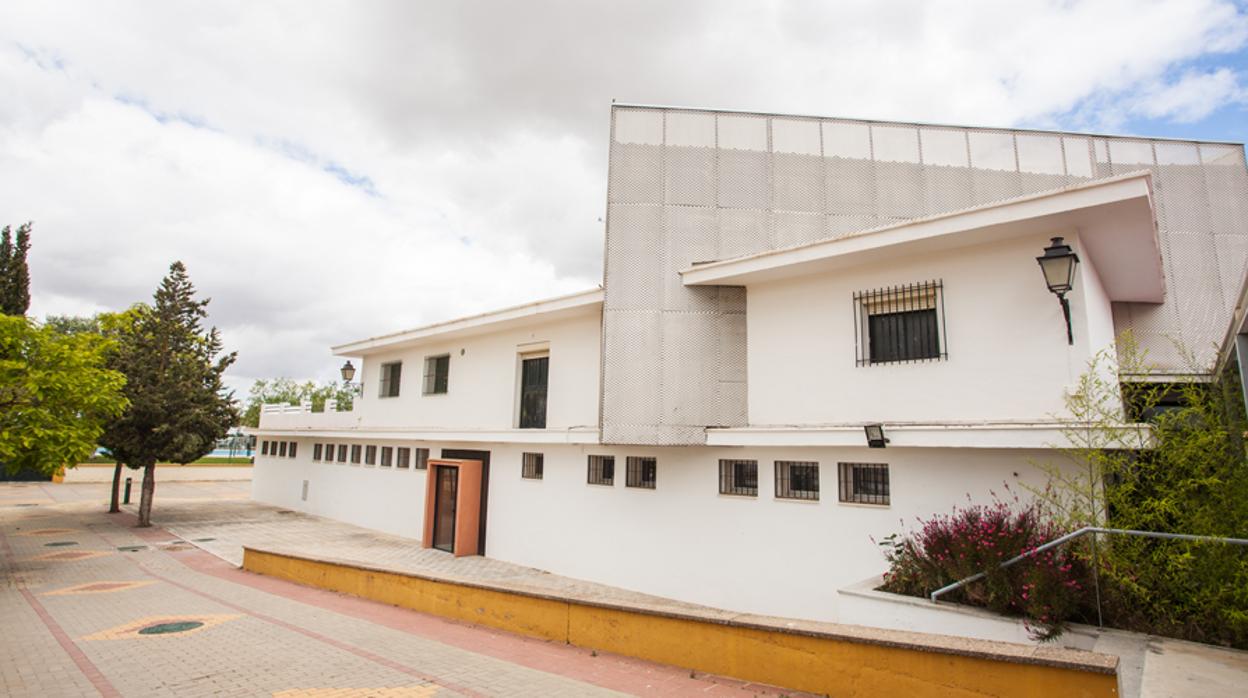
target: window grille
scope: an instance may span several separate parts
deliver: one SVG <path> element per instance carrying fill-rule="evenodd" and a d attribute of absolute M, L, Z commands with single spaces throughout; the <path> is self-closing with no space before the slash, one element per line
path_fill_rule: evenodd
<path fill-rule="evenodd" d="M 448 392 L 449 365 L 450 355 L 445 355 L 426 357 L 425 360 L 423 394 L 444 394 Z"/>
<path fill-rule="evenodd" d="M 289 442 L 289 449 L 288 456 L 291 458 L 295 458 L 297 453 L 297 442 Z"/>
<path fill-rule="evenodd" d="M 657 461 L 655 457 L 640 457 L 628 456 L 626 460 L 626 487 L 656 489 Z"/>
<path fill-rule="evenodd" d="M 721 459 L 719 463 L 719 494 L 746 496 L 757 496 L 757 460 Z"/>
<path fill-rule="evenodd" d="M 544 454 L 538 453 L 522 453 L 522 477 L 526 479 L 543 479 L 544 471 Z"/>
<path fill-rule="evenodd" d="M 269 447 L 270 441 L 265 440 L 261 442 L 261 455 L 265 455 L 265 456 L 269 455 Z"/>
<path fill-rule="evenodd" d="M 362 446 L 357 444 L 351 446 L 351 464 L 358 464 L 361 462 L 361 458 Z"/>
<path fill-rule="evenodd" d="M 348 454 L 348 446 L 345 444 L 341 444 L 336 448 L 338 448 L 337 455 L 337 461 L 341 463 L 346 463 L 348 459 L 347 452 Z"/>
<path fill-rule="evenodd" d="M 429 448 L 415 448 L 415 468 L 420 470 L 427 469 L 429 456 Z"/>
<path fill-rule="evenodd" d="M 775 487 L 776 497 L 781 498 L 807 500 L 819 500 L 819 464 L 815 462 L 783 461 L 775 461 Z"/>
<path fill-rule="evenodd" d="M 325 444 L 323 452 L 323 460 L 328 463 L 333 463 L 335 456 L 335 448 L 333 444 Z"/>
<path fill-rule="evenodd" d="M 396 467 L 402 469 L 406 469 L 410 467 L 410 459 L 411 449 L 408 447 L 399 447 L 397 450 L 397 460 Z"/>
<path fill-rule="evenodd" d="M 380 368 L 380 384 L 379 397 L 397 397 L 400 393 L 402 361 L 382 364 Z"/>
<path fill-rule="evenodd" d="M 589 484 L 606 485 L 610 486 L 613 485 L 614 475 L 614 457 L 601 455 L 588 455 L 588 475 L 587 480 Z"/>
<path fill-rule="evenodd" d="M 282 441 L 278 443 L 279 447 L 279 454 L 278 452 L 279 457 L 287 457 L 287 442 Z"/>
<path fill-rule="evenodd" d="M 546 422 L 549 356 L 539 356 L 530 358 L 521 358 L 521 374 L 519 428 L 545 428 Z"/>
<path fill-rule="evenodd" d="M 890 490 L 888 465 L 879 463 L 839 463 L 839 501 L 844 502 L 884 505 L 890 504 Z"/>
<path fill-rule="evenodd" d="M 322 460 L 323 446 L 318 443 L 313 445 L 313 450 L 312 461 L 318 461 Z"/>
<path fill-rule="evenodd" d="M 380 467 L 392 467 L 393 452 L 393 448 L 388 446 L 382 446 L 380 452 Z"/>
<path fill-rule="evenodd" d="M 367 445 L 365 448 L 365 452 L 364 463 L 367 465 L 376 465 L 377 446 L 373 445 Z"/>
<path fill-rule="evenodd" d="M 854 293 L 856 354 L 857 366 L 866 366 L 874 364 L 939 360 L 947 359 L 947 347 L 943 298 L 943 280 L 934 280 Z"/>

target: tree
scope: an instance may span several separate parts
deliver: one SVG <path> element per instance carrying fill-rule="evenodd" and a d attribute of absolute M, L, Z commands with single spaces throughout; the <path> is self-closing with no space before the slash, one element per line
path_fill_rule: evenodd
<path fill-rule="evenodd" d="M 131 405 L 121 417 L 109 424 L 101 443 L 121 462 L 144 471 L 138 526 L 151 526 L 150 516 L 155 487 L 155 467 L 158 462 L 189 463 L 209 453 L 239 417 L 233 395 L 224 390 L 222 377 L 237 355 L 223 352 L 217 328 L 202 329 L 209 300 L 195 300 L 195 290 L 181 262 L 174 262 L 154 295 L 154 305 L 133 307 L 126 318 L 108 328 L 118 341 L 118 350 L 111 355 L 110 364 L 127 374 L 126 393 Z"/>
<path fill-rule="evenodd" d="M 71 335 L 86 333 L 101 333 L 101 316 L 85 316 L 53 315 L 45 317 L 44 326 L 60 334 Z"/>
<path fill-rule="evenodd" d="M 281 377 L 271 380 L 256 380 L 251 387 L 242 419 L 242 425 L 254 428 L 259 426 L 259 417 L 262 404 L 300 404 L 307 399 L 311 401 L 313 411 L 323 411 L 326 400 L 336 400 L 339 409 L 351 410 L 354 395 L 350 387 L 343 384 L 331 383 L 320 385 L 312 381 L 301 383 L 287 377 Z"/>
<path fill-rule="evenodd" d="M 124 375 L 105 366 L 109 341 L 97 334 L 64 335 L 46 327 L 39 327 L 24 317 L 0 316 L 0 463 L 11 475 L 23 470 L 52 474 L 64 465 L 77 463 L 92 455 L 107 421 L 123 413 L 127 403 L 123 393 Z"/>
<path fill-rule="evenodd" d="M 30 279 L 27 258 L 30 245 L 29 237 L 32 224 L 28 222 L 17 227 L 15 242 L 8 225 L 0 230 L 0 313 L 7 315 L 24 315 L 29 307 L 30 299 L 29 289 Z"/>

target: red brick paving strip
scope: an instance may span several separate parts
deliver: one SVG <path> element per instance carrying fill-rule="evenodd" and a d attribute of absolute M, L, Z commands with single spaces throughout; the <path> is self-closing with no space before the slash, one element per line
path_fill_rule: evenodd
<path fill-rule="evenodd" d="M 72 660 L 85 677 L 100 693 L 103 698 L 120 698 L 121 695 L 90 660 L 84 654 L 49 614 L 40 602 L 27 589 L 19 585 L 18 590 L 57 642 Z M 12 551 L 5 535 L 0 531 L 0 543 L 3 547 L 5 557 L 11 569 L 17 570 Z"/>

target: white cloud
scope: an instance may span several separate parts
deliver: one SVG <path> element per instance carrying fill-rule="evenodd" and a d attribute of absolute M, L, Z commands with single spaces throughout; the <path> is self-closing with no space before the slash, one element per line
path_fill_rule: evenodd
<path fill-rule="evenodd" d="M 1244 99 L 1242 83 L 1231 68 L 1208 64 L 1248 44 L 1248 16 L 1227 0 L 975 3 L 668 2 L 592 3 L 569 0 L 534 3 L 254 3 L 237 0 L 214 4 L 8 2 L 0 11 L 0 223 L 36 220 L 33 270 L 34 313 L 86 312 L 146 299 L 173 258 L 184 259 L 231 347 L 240 351 L 234 383 L 276 375 L 333 377 L 332 343 L 590 286 L 599 280 L 610 100 L 976 124 L 1105 126 L 1140 115 L 1187 122 Z"/>

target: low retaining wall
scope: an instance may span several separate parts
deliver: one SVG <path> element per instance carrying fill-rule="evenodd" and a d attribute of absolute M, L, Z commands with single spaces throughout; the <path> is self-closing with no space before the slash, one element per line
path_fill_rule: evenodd
<path fill-rule="evenodd" d="M 493 586 L 397 572 L 344 561 L 314 559 L 285 553 L 245 548 L 243 569 L 315 587 L 345 593 L 410 609 L 529 636 L 792 689 L 839 696 L 905 695 L 909 698 L 928 696 L 1118 696 L 1117 657 L 1072 650 L 1037 647 L 880 629 L 739 615 L 723 612 L 693 615 L 569 599 Z"/>
<path fill-rule="evenodd" d="M 253 466 L 249 464 L 209 464 L 197 465 L 159 464 L 157 468 L 156 481 L 201 481 L 248 480 L 252 479 Z M 86 463 L 65 469 L 60 481 L 67 483 L 80 483 L 111 482 L 115 465 L 108 463 Z M 142 477 L 142 471 L 123 468 L 123 482 L 125 477 L 133 477 L 136 488 Z"/>

